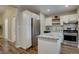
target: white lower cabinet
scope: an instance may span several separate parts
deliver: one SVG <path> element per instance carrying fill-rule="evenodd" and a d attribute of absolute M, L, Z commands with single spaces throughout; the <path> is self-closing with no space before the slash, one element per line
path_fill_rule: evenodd
<path fill-rule="evenodd" d="M 38 38 L 38 54 L 59 54 L 60 53 L 60 49 L 61 45 L 59 41 L 59 40 L 52 39 L 44 38 Z"/>

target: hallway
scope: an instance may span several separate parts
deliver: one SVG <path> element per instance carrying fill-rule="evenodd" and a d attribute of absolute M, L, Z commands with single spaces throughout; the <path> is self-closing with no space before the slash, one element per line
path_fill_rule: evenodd
<path fill-rule="evenodd" d="M 17 48 L 14 46 L 15 44 L 11 42 L 4 42 L 4 41 L 1 37 L 0 39 L 0 54 L 37 54 L 37 48 L 35 47 L 32 48 L 32 47 L 28 49 L 18 48 Z"/>

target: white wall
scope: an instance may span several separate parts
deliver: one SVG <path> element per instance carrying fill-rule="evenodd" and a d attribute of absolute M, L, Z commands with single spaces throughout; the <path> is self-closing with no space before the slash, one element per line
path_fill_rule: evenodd
<path fill-rule="evenodd" d="M 3 14 L 1 14 L 0 17 L 0 25 L 3 25 Z"/>
<path fill-rule="evenodd" d="M 79 7 L 77 10 L 77 14 L 78 26 L 78 49 L 79 47 Z"/>
<path fill-rule="evenodd" d="M 11 40 L 9 41 L 14 42 L 16 41 L 16 27 L 15 29 L 16 23 L 16 16 L 14 17 L 13 18 L 11 22 Z"/>
<path fill-rule="evenodd" d="M 22 44 L 21 39 L 22 41 L 21 36 L 21 29 L 20 29 L 22 17 L 22 11 L 19 9 L 17 9 L 17 13 L 16 20 L 16 28 L 15 26 L 16 30 L 16 47 L 21 47 L 21 42 Z"/>
<path fill-rule="evenodd" d="M 20 27 L 21 31 L 21 37 L 19 37 L 23 40 L 21 40 L 22 44 L 21 42 L 21 47 L 25 49 L 30 47 L 32 45 L 31 40 L 31 34 L 32 36 L 31 31 L 31 15 L 27 12 L 29 11 L 23 11 L 22 16 L 21 25 L 21 29 Z"/>
<path fill-rule="evenodd" d="M 0 28 L 0 37 L 4 37 L 3 36 L 3 14 L 0 14 L 0 25 L 2 28 Z"/>
<path fill-rule="evenodd" d="M 4 32 L 3 30 L 4 34 L 4 38 L 10 41 L 12 41 L 12 23 L 11 23 L 13 19 L 14 16 L 16 16 L 16 8 L 9 6 L 8 5 L 5 9 L 3 16 L 3 20 L 4 24 L 3 26 L 4 28 Z"/>
<path fill-rule="evenodd" d="M 45 23 L 46 23 L 45 19 L 45 15 L 44 14 L 40 12 L 40 34 L 44 34 L 45 28 Z"/>

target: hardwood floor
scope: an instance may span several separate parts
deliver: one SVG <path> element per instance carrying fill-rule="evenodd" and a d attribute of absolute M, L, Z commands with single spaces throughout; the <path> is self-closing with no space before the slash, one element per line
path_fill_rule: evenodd
<path fill-rule="evenodd" d="M 37 54 L 37 47 L 31 47 L 27 49 L 20 48 L 16 48 L 15 45 L 15 43 L 7 41 L 9 42 L 6 43 L 8 43 L 7 47 L 5 47 L 3 42 L 5 41 L 2 39 L 0 39 L 0 54 Z M 5 48 L 5 49 L 4 50 L 4 48 Z M 7 49 L 9 50 L 6 50 Z"/>
<path fill-rule="evenodd" d="M 77 47 L 64 44 L 62 44 L 61 49 L 61 54 L 79 54 L 79 49 Z"/>
<path fill-rule="evenodd" d="M 35 47 L 32 48 L 32 47 L 28 49 L 18 48 L 15 47 L 15 43 L 7 41 L 9 42 L 7 42 L 8 44 L 6 48 L 4 45 L 4 40 L 0 38 L 0 54 L 33 54 L 37 53 L 37 51 Z M 4 48 L 5 48 L 5 49 L 4 50 Z M 6 50 L 7 49 L 9 50 Z"/>
<path fill-rule="evenodd" d="M 37 54 L 37 47 L 31 47 L 27 49 L 24 49 L 20 47 L 21 48 L 17 48 L 14 46 L 15 44 L 11 42 L 7 42 L 9 43 L 9 51 L 16 54 Z"/>
<path fill-rule="evenodd" d="M 3 45 L 2 47 L 3 43 L 3 39 L 1 38 L 0 38 L 0 55 L 3 51 Z"/>
<path fill-rule="evenodd" d="M 6 48 L 4 45 L 4 43 L 3 39 L 0 39 L 0 54 L 37 54 L 38 52 L 38 51 L 37 47 L 31 47 L 27 49 L 20 48 L 16 48 L 15 45 L 15 43 L 11 42 L 7 42 L 8 44 Z M 67 44 L 62 44 L 61 49 L 61 54 L 79 54 L 79 49 L 77 47 L 66 45 Z M 5 47 L 5 49 L 3 48 Z M 6 50 L 7 49 L 9 50 Z"/>

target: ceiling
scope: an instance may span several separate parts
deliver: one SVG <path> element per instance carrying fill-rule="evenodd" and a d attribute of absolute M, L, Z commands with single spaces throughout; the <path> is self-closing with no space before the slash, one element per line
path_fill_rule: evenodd
<path fill-rule="evenodd" d="M 7 5 L 0 5 L 0 15 L 3 14 L 4 11 Z"/>
<path fill-rule="evenodd" d="M 38 14 L 41 12 L 46 15 L 48 16 L 56 14 L 65 13 L 76 10 L 78 7 L 78 5 L 69 5 L 69 7 L 65 7 L 65 5 L 13 5 L 13 6 L 24 10 L 27 9 Z M 4 13 L 5 7 L 8 5 L 0 5 L 0 15 L 3 11 Z M 50 10 L 48 13 L 47 9 L 51 9 Z"/>
<path fill-rule="evenodd" d="M 64 13 L 76 10 L 78 7 L 78 5 L 70 5 L 67 7 L 64 6 L 66 5 L 16 5 L 16 7 L 23 9 L 27 9 L 33 12 L 38 13 L 42 12 L 44 14 L 48 16 L 51 15 L 62 13 Z M 50 10 L 48 13 L 47 9 L 51 9 Z"/>

